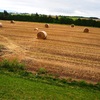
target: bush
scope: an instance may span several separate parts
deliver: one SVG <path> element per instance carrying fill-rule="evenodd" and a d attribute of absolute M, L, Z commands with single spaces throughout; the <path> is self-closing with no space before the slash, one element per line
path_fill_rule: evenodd
<path fill-rule="evenodd" d="M 33 74 L 32 73 L 27 71 L 24 71 L 19 74 L 24 77 L 29 77 L 29 78 L 33 77 Z"/>
<path fill-rule="evenodd" d="M 4 60 L 0 62 L 0 69 L 8 70 L 8 71 L 12 72 L 16 72 L 20 71 L 25 70 L 25 65 L 21 63 L 19 63 L 16 59 L 11 61 L 6 59 L 4 59 Z"/>
<path fill-rule="evenodd" d="M 100 83 L 99 81 L 96 85 L 96 86 L 100 91 Z"/>
<path fill-rule="evenodd" d="M 38 71 L 38 74 L 46 74 L 47 72 L 48 71 L 44 68 L 40 68 Z"/>

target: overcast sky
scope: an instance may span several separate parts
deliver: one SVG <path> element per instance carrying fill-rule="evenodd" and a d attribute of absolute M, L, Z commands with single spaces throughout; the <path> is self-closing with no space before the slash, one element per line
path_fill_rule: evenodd
<path fill-rule="evenodd" d="M 57 15 L 61 15 L 76 16 L 94 17 L 99 17 L 100 19 L 100 0 L 0 0 L 0 12 L 2 9 L 2 11 L 4 10 L 17 12 L 28 13 L 35 13 L 37 12 L 39 14 Z"/>

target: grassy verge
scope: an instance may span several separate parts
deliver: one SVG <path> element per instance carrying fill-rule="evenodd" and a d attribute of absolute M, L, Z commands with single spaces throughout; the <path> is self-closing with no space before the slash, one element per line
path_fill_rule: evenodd
<path fill-rule="evenodd" d="M 55 78 L 54 78 L 51 76 L 47 75 L 47 71 L 45 69 L 41 68 L 37 74 L 33 75 L 32 73 L 25 71 L 25 68 L 23 64 L 21 64 L 15 60 L 13 61 L 5 60 L 1 62 L 0 63 L 0 100 L 100 100 L 100 84 L 92 85 L 94 84 L 87 84 L 87 83 L 83 81 L 79 82 L 73 81 L 69 82 L 66 80 L 62 79 L 62 80 Z"/>

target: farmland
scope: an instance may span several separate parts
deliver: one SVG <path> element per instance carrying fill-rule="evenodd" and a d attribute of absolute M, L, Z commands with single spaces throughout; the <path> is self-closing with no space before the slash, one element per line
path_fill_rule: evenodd
<path fill-rule="evenodd" d="M 23 62 L 25 62 L 28 66 L 27 70 L 33 72 L 33 73 L 39 69 L 40 68 L 45 68 L 48 72 L 49 73 L 53 74 L 60 78 L 67 78 L 71 77 L 73 79 L 80 80 L 84 80 L 88 82 L 100 82 L 100 28 L 98 28 L 88 27 L 90 31 L 89 33 L 83 33 L 83 29 L 86 27 L 80 26 L 76 26 L 73 28 L 70 27 L 70 25 L 50 24 L 50 28 L 46 28 L 44 27 L 44 23 L 24 22 L 20 22 L 16 21 L 15 24 L 11 24 L 10 21 L 0 21 L 3 25 L 3 28 L 0 28 L 0 44 L 5 46 L 7 48 L 2 52 L 5 52 L 1 55 L 3 58 L 7 58 L 12 59 L 16 58 Z M 43 31 L 42 30 L 46 31 L 48 35 L 47 40 L 45 40 L 37 39 L 37 32 L 33 29 L 37 27 L 38 29 L 39 27 L 39 31 Z"/>

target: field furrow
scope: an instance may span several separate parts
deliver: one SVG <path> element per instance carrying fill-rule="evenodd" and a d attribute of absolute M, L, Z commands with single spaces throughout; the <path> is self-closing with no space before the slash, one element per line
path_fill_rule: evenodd
<path fill-rule="evenodd" d="M 31 71 L 37 71 L 39 68 L 44 67 L 48 72 L 60 76 L 58 77 L 62 77 L 66 78 L 70 77 L 74 79 L 83 79 L 89 81 L 96 82 L 100 82 L 100 28 L 98 28 L 88 27 L 90 31 L 89 33 L 83 33 L 83 29 L 86 27 L 80 26 L 76 26 L 73 28 L 70 27 L 70 25 L 50 24 L 50 27 L 45 29 L 44 24 L 45 23 L 25 22 L 20 22 L 16 21 L 15 24 L 12 24 L 8 21 L 0 21 L 3 23 L 4 27 L 0 29 L 0 44 L 3 44 L 13 51 L 11 52 L 13 53 L 9 53 L 9 58 L 15 55 L 15 57 L 18 57 L 18 59 L 22 60 L 28 64 L 28 70 Z M 47 40 L 37 39 L 37 32 L 33 29 L 37 27 L 38 29 L 39 27 L 39 31 L 42 31 L 43 30 L 47 32 L 48 36 L 47 35 Z"/>

